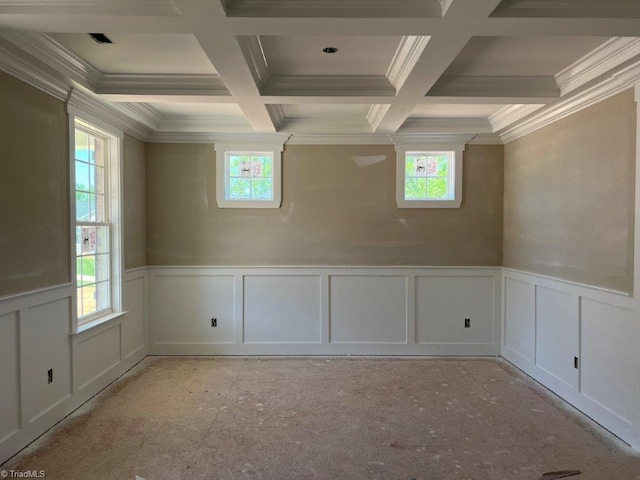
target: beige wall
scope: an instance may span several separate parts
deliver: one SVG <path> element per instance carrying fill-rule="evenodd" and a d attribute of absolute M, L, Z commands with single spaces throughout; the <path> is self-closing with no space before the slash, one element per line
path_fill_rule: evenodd
<path fill-rule="evenodd" d="M 464 199 L 461 209 L 398 209 L 395 200 L 395 152 L 393 146 L 287 146 L 283 158 L 283 201 L 280 210 L 218 209 L 215 198 L 215 158 L 213 145 L 147 144 L 147 164 L 148 262 L 153 265 L 501 265 L 502 239 L 503 146 L 467 146 L 464 165 Z"/>
<path fill-rule="evenodd" d="M 634 179 L 636 113 L 632 90 L 629 90 L 510 143 L 505 146 L 504 266 L 558 277 L 582 283 L 632 292 L 633 279 Z"/>
<path fill-rule="evenodd" d="M 69 239 L 68 170 L 67 145 L 68 141 L 68 127 L 64 103 L 4 73 L 0 72 L 0 188 L 0 296 L 37 289 L 70 281 Z"/>
<path fill-rule="evenodd" d="M 145 143 L 129 135 L 125 135 L 123 145 L 123 165 L 124 241 L 124 268 L 128 269 L 145 266 L 146 262 L 146 190 Z"/>

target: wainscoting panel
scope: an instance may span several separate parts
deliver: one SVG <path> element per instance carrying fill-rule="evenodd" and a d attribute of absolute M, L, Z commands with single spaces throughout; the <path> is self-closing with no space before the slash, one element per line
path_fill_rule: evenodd
<path fill-rule="evenodd" d="M 509 319 L 504 322 L 505 347 L 526 362 L 534 362 L 535 348 L 535 289 L 533 284 L 527 281 L 506 277 L 504 284 L 504 318 Z"/>
<path fill-rule="evenodd" d="M 0 299 L 0 380 L 2 386 L 0 390 L 0 464 L 8 459 L 145 357 L 147 353 L 144 330 L 147 320 L 144 293 L 146 289 L 147 269 L 143 268 L 125 272 L 123 280 L 123 294 L 126 306 L 133 306 L 133 310 L 79 333 L 72 333 L 72 301 L 74 286 L 68 284 L 6 297 Z M 126 359 L 125 344 L 129 355 Z M 123 325 L 131 319 L 131 324 Z"/>
<path fill-rule="evenodd" d="M 15 311 L 0 315 L 0 369 L 0 404 L 2 408 L 2 415 L 0 415 L 0 443 L 20 429 L 20 397 L 19 340 L 19 312 Z"/>
<path fill-rule="evenodd" d="M 416 281 L 416 304 L 417 330 L 416 337 L 418 343 L 445 343 L 492 344 L 494 340 L 494 319 L 496 315 L 494 307 L 494 278 L 490 276 L 448 277 L 433 277 L 417 276 Z"/>
<path fill-rule="evenodd" d="M 222 344 L 235 342 L 235 280 L 233 275 L 184 275 L 154 275 L 151 293 L 151 309 L 152 313 L 151 338 L 155 344 Z M 217 319 L 217 327 L 212 327 L 212 319 Z"/>
<path fill-rule="evenodd" d="M 330 277 L 330 297 L 331 301 L 330 316 L 330 338 L 332 343 L 407 343 L 407 278 L 399 276 L 380 277 L 376 276 L 355 276 L 346 275 Z"/>
<path fill-rule="evenodd" d="M 576 388 L 578 383 L 578 370 L 574 365 L 575 357 L 579 357 L 579 334 L 578 297 L 575 295 L 539 286 L 536 289 L 536 328 L 537 332 L 536 351 L 537 365 L 569 388 Z"/>
<path fill-rule="evenodd" d="M 244 343 L 321 343 L 321 276 L 292 276 L 253 275 L 244 277 Z"/>
<path fill-rule="evenodd" d="M 388 267 L 149 267 L 150 353 L 160 355 L 496 355 L 499 351 L 500 325 L 500 269 L 483 267 L 466 268 Z M 423 343 L 416 341 L 417 317 L 422 323 Z M 222 330 L 229 327 L 227 337 L 214 336 Z M 464 329 L 464 318 L 471 318 L 471 328 Z M 217 317 L 217 327 L 212 328 L 209 321 Z"/>
<path fill-rule="evenodd" d="M 640 425 L 634 425 L 634 411 L 640 406 L 636 393 L 639 387 L 640 355 L 638 348 L 638 323 L 634 311 L 634 300 L 626 294 L 583 285 L 509 269 L 503 269 L 504 295 L 504 330 L 507 335 L 501 352 L 505 358 L 618 436 L 638 449 L 636 440 Z M 535 356 L 529 349 L 535 347 Z"/>
<path fill-rule="evenodd" d="M 23 397 L 23 417 L 26 422 L 32 422 L 71 395 L 72 391 L 71 376 L 71 338 L 69 334 L 71 322 L 71 301 L 70 296 L 45 303 L 31 306 L 27 311 L 21 327 L 21 381 Z M 48 370 L 52 370 L 52 382 L 48 381 Z"/>

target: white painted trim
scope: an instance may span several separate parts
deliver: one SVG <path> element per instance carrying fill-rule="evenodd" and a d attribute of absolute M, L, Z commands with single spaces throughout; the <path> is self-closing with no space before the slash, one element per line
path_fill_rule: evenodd
<path fill-rule="evenodd" d="M 581 345 L 583 330 L 582 319 L 583 311 L 582 302 L 587 301 L 611 307 L 623 312 L 637 312 L 637 300 L 628 293 L 578 283 L 544 275 L 502 267 L 502 331 L 503 335 L 502 346 L 502 356 L 517 367 L 554 392 L 618 436 L 638 450 L 637 440 L 640 429 L 640 412 L 634 411 L 631 418 L 625 418 L 609 405 L 605 405 L 592 398 L 583 391 L 582 380 L 584 362 L 589 361 Z M 574 386 L 568 384 L 542 366 L 543 359 L 538 357 L 538 331 L 539 313 L 536 307 L 540 289 L 563 293 L 573 298 L 573 308 L 579 325 L 575 333 L 578 346 L 578 352 L 570 351 L 564 352 L 568 361 L 575 355 L 580 359 Z M 506 313 L 507 304 L 510 300 L 509 291 L 506 287 L 508 280 L 520 282 L 530 291 L 533 303 L 529 312 L 532 316 L 535 328 L 533 343 L 534 358 L 527 358 L 509 346 L 506 339 L 511 328 Z M 635 352 L 634 365 L 620 364 L 620 373 L 636 379 L 637 384 L 637 375 L 633 375 L 640 365 L 640 355 Z M 632 385 L 637 392 L 638 385 Z M 630 331 L 626 335 L 634 335 Z M 640 330 L 636 324 L 636 330 Z"/>
<path fill-rule="evenodd" d="M 539 98 L 547 100 L 557 99 L 561 94 L 554 76 L 454 76 L 442 76 L 434 87 L 428 93 L 428 97 L 489 97 L 493 98 L 506 97 L 522 97 Z"/>
<path fill-rule="evenodd" d="M 499 135 L 494 133 L 489 134 L 481 134 L 474 136 L 471 140 L 467 142 L 467 145 L 503 145 L 503 141 Z"/>
<path fill-rule="evenodd" d="M 615 37 L 610 39 L 586 55 L 564 69 L 555 76 L 563 96 L 576 89 L 596 79 L 600 76 L 612 71 L 623 63 L 640 55 L 640 39 L 628 37 Z"/>
<path fill-rule="evenodd" d="M 230 94 L 221 78 L 216 75 L 209 75 L 147 74 L 103 74 L 98 82 L 92 89 L 97 95 L 158 95 L 207 96 L 226 96 Z"/>
<path fill-rule="evenodd" d="M 513 105 L 509 105 L 502 108 L 493 114 L 488 118 L 493 128 L 494 133 L 501 130 L 523 119 L 544 106 L 543 104 L 534 104 L 530 105 L 524 104 L 517 104 Z"/>
<path fill-rule="evenodd" d="M 396 202 L 399 208 L 460 208 L 462 203 L 463 155 L 465 148 L 465 144 L 432 144 L 396 144 L 396 150 L 397 154 L 396 163 Z M 453 185 L 453 198 L 446 200 L 405 200 L 405 156 L 408 151 L 449 152 L 453 152 L 454 157 L 451 166 L 453 169 L 453 173 L 449 178 L 449 191 Z"/>
<path fill-rule="evenodd" d="M 386 77 L 398 92 L 402 87 L 414 68 L 430 39 L 428 36 L 404 36 L 399 44 L 397 49 L 386 73 Z"/>
<path fill-rule="evenodd" d="M 379 96 L 395 96 L 396 91 L 385 76 L 296 76 L 272 75 L 261 91 L 263 96 L 348 96 L 358 97 Z"/>
<path fill-rule="evenodd" d="M 50 95 L 59 100 L 66 101 L 70 88 L 67 82 L 64 80 L 55 72 L 51 73 L 36 65 L 32 60 L 26 59 L 23 52 L 5 39 L 0 34 L 0 68 L 11 75 L 40 90 Z"/>
<path fill-rule="evenodd" d="M 320 135 L 308 134 L 292 134 L 285 145 L 392 145 L 393 143 L 387 134 L 342 134 L 328 135 L 324 134 Z"/>
<path fill-rule="evenodd" d="M 235 37 L 240 47 L 250 70 L 258 88 L 262 87 L 268 80 L 271 74 L 261 41 L 259 36 L 255 35 L 241 35 Z"/>
<path fill-rule="evenodd" d="M 276 104 L 267 104 L 266 107 L 268 113 L 277 131 L 283 125 L 285 121 L 285 115 L 284 110 L 282 105 Z"/>
<path fill-rule="evenodd" d="M 183 116 L 165 116 L 160 121 L 157 126 L 156 132 L 189 133 L 204 133 L 214 131 L 221 133 L 236 133 L 241 130 L 245 130 L 248 134 L 253 131 L 250 124 L 245 117 L 205 117 L 191 116 L 187 117 Z"/>
<path fill-rule="evenodd" d="M 215 143 L 216 160 L 216 199 L 218 208 L 246 208 L 275 209 L 280 208 L 282 201 L 282 159 L 283 143 L 271 144 L 245 144 L 241 143 L 233 144 Z M 227 152 L 263 152 L 272 154 L 273 166 L 273 200 L 234 200 L 226 198 L 226 190 L 228 173 Z"/>
<path fill-rule="evenodd" d="M 431 134 L 489 134 L 493 133 L 493 128 L 487 119 L 481 118 L 408 118 L 398 130 L 396 135 L 407 134 L 416 134 L 420 135 Z"/>
<path fill-rule="evenodd" d="M 376 131 L 389 109 L 391 105 L 389 104 L 372 104 L 366 116 L 366 119 L 369 123 L 374 132 Z"/>
<path fill-rule="evenodd" d="M 567 99 L 554 105 L 548 106 L 541 109 L 521 122 L 500 131 L 499 133 L 505 144 L 581 110 L 632 87 L 640 78 L 640 62 L 613 74 L 610 78 Z"/>

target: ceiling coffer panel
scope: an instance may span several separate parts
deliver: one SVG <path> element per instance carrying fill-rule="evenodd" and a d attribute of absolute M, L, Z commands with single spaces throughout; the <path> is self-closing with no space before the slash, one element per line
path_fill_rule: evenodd
<path fill-rule="evenodd" d="M 532 17 L 545 18 L 549 17 L 574 18 L 640 18 L 640 2 L 636 0 L 610 0 L 606 1 L 600 0 L 503 0 L 492 14 L 493 17 Z"/>
<path fill-rule="evenodd" d="M 376 18 L 426 17 L 431 18 L 441 17 L 449 4 L 450 0 L 325 0 L 321 1 L 313 0 L 226 0 L 226 7 L 227 15 L 241 17 L 317 17 Z"/>

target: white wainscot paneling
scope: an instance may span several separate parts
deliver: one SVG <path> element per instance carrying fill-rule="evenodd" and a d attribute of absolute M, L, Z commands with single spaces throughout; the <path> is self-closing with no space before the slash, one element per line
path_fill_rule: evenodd
<path fill-rule="evenodd" d="M 152 342 L 157 344 L 196 343 L 220 344 L 234 343 L 235 337 L 235 277 L 231 275 L 158 275 L 153 279 L 152 306 Z M 217 327 L 212 327 L 211 318 L 217 319 Z"/>
<path fill-rule="evenodd" d="M 0 403 L 2 410 L 0 417 L 0 443 L 20 429 L 20 405 L 19 360 L 19 334 L 19 312 L 11 312 L 0 316 L 0 366 Z"/>
<path fill-rule="evenodd" d="M 599 421 L 628 441 L 630 436 L 630 421 L 633 410 L 638 407 L 635 389 L 638 379 L 638 340 L 634 314 L 631 310 L 588 299 L 581 298 L 581 394 L 602 407 L 604 411 L 594 411 Z"/>
<path fill-rule="evenodd" d="M 145 326 L 146 304 L 146 277 L 142 276 L 125 282 L 124 295 L 124 309 L 127 313 L 122 323 L 122 343 L 124 358 L 127 359 L 145 347 Z"/>
<path fill-rule="evenodd" d="M 332 343 L 407 343 L 407 276 L 344 276 L 331 276 L 330 281 L 330 337 Z"/>
<path fill-rule="evenodd" d="M 578 371 L 574 366 L 574 357 L 579 357 L 579 313 L 578 296 L 549 288 L 536 286 L 536 365 L 566 387 L 576 388 L 578 381 Z"/>
<path fill-rule="evenodd" d="M 528 362 L 534 362 L 535 344 L 535 305 L 534 301 L 535 291 L 534 286 L 530 283 L 507 277 L 504 284 L 505 312 L 505 346 Z"/>
<path fill-rule="evenodd" d="M 69 297 L 28 308 L 25 316 L 22 320 L 21 341 L 21 380 L 23 399 L 23 411 L 27 421 L 32 422 L 71 395 L 71 344 L 69 335 L 71 316 L 71 302 Z M 49 384 L 47 373 L 49 369 L 53 369 L 53 381 Z"/>
<path fill-rule="evenodd" d="M 120 360 L 120 324 L 116 323 L 108 328 L 95 331 L 90 331 L 79 336 L 74 348 L 74 369 L 75 381 L 79 389 L 83 389 L 93 381 L 98 379 L 105 373 L 116 366 Z"/>
<path fill-rule="evenodd" d="M 244 276 L 244 343 L 321 343 L 321 276 L 281 276 L 262 275 L 258 276 Z"/>
<path fill-rule="evenodd" d="M 490 276 L 484 277 L 478 276 L 474 277 L 452 276 L 445 277 L 437 276 L 417 276 L 416 281 L 416 337 L 418 343 L 494 344 L 494 278 Z M 465 329 L 465 319 L 470 319 L 470 327 Z"/>

